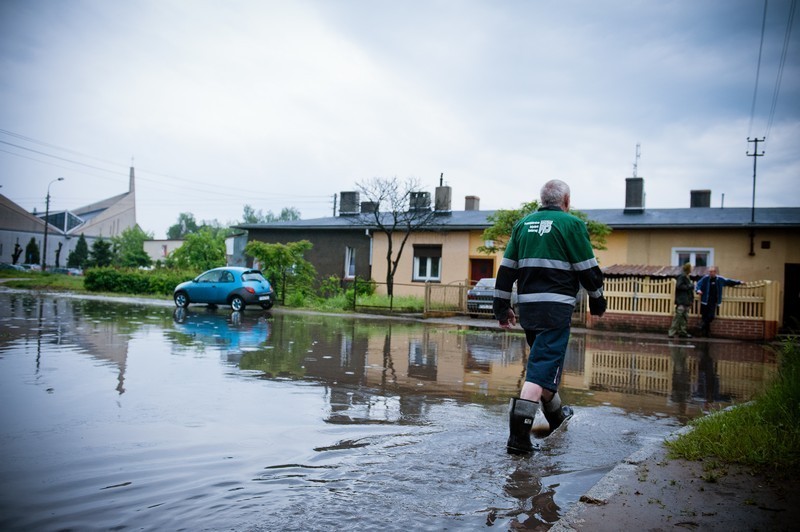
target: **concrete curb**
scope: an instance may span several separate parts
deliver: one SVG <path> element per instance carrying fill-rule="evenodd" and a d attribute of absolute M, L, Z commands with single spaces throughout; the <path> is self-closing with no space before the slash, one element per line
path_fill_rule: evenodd
<path fill-rule="evenodd" d="M 608 504 L 609 500 L 618 492 L 623 485 L 631 483 L 636 477 L 636 467 L 652 456 L 662 448 L 664 441 L 672 440 L 692 430 L 691 426 L 686 426 L 666 436 L 663 441 L 651 441 L 627 457 L 604 476 L 581 497 L 577 503 L 573 506 L 550 528 L 550 532 L 573 532 L 577 530 L 570 525 L 573 523 L 582 523 L 582 513 L 590 507 Z"/>

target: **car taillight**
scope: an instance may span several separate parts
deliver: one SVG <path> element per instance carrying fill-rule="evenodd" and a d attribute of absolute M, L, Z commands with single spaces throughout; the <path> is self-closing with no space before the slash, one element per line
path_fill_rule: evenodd
<path fill-rule="evenodd" d="M 251 294 L 255 294 L 255 292 L 254 288 L 250 287 L 245 287 L 245 290 Z"/>

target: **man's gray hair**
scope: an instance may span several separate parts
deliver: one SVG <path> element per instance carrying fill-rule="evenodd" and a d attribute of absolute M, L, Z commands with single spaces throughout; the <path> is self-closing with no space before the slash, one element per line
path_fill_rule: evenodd
<path fill-rule="evenodd" d="M 570 196 L 570 188 L 566 183 L 560 180 L 555 179 L 549 181 L 543 185 L 540 192 L 541 206 L 544 207 L 560 207 L 563 205 L 565 197 Z"/>

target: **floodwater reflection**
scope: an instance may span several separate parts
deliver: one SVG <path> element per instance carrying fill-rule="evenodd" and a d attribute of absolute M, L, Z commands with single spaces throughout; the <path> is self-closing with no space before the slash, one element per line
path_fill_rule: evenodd
<path fill-rule="evenodd" d="M 656 440 L 707 410 L 748 400 L 774 376 L 777 362 L 769 349 L 750 343 L 672 341 L 611 335 L 572 334 L 564 373 L 562 395 L 577 411 L 567 428 L 540 442 L 541 451 L 526 459 L 505 454 L 506 402 L 521 386 L 527 349 L 523 335 L 444 324 L 256 311 L 237 312 L 112 303 L 0 290 L 0 399 L 6 407 L 1 412 L 0 529 L 130 528 L 327 529 L 331 527 L 401 529 L 475 529 L 487 527 L 546 529 L 607 471 L 646 442 Z"/>

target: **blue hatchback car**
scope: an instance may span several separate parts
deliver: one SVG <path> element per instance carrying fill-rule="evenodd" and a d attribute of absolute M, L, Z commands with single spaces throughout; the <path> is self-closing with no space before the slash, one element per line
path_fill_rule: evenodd
<path fill-rule="evenodd" d="M 177 307 L 184 308 L 193 303 L 215 305 L 229 305 L 233 311 L 243 311 L 248 304 L 257 304 L 267 311 L 274 305 L 274 293 L 270 284 L 258 270 L 241 267 L 221 267 L 212 269 L 203 273 L 193 280 L 181 283 L 174 288 L 174 301 Z"/>

